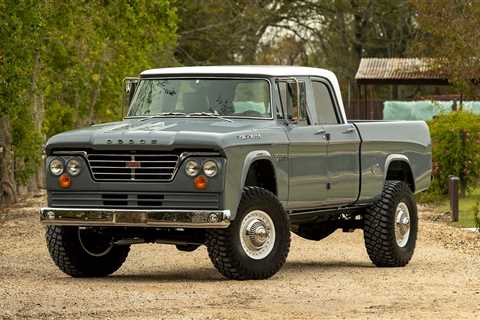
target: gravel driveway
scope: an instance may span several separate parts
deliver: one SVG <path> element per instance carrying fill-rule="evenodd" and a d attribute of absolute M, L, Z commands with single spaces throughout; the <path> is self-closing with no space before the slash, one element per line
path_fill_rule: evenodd
<path fill-rule="evenodd" d="M 76 279 L 66 276 L 57 269 L 49 258 L 43 235 L 43 227 L 39 225 L 35 202 L 28 207 L 10 210 L 0 223 L 0 319 L 22 318 L 41 319 L 284 319 L 328 319 L 332 318 L 393 319 L 480 319 L 480 237 L 439 223 L 429 222 L 428 213 L 423 211 L 417 250 L 411 263 L 406 268 L 380 269 L 371 264 L 364 248 L 362 232 L 344 233 L 340 231 L 320 242 L 308 241 L 294 236 L 289 257 L 283 269 L 269 281 L 225 281 L 211 265 L 204 247 L 192 253 L 179 252 L 172 246 L 147 244 L 134 246 L 125 265 L 112 276 L 100 279 Z"/>

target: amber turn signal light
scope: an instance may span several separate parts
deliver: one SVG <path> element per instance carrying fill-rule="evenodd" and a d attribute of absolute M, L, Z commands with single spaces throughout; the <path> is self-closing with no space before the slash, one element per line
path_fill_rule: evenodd
<path fill-rule="evenodd" d="M 194 185 L 196 189 L 202 190 L 206 189 L 208 182 L 207 178 L 205 176 L 199 175 L 201 176 L 197 176 L 194 180 Z"/>
<path fill-rule="evenodd" d="M 60 187 L 65 189 L 70 187 L 71 185 L 71 178 L 69 176 L 64 174 L 59 177 L 58 182 Z"/>

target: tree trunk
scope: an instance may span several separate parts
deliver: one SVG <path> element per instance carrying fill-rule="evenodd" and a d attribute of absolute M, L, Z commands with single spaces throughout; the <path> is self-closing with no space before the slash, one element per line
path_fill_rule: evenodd
<path fill-rule="evenodd" d="M 40 73 L 41 63 L 40 58 L 40 54 L 37 50 L 34 54 L 33 60 L 32 79 L 31 94 L 33 114 L 33 118 L 35 125 L 35 130 L 40 133 L 42 132 L 43 121 L 44 117 L 44 112 L 43 95 L 39 92 L 37 83 Z M 43 166 L 44 165 L 40 164 L 37 169 L 36 173 L 30 180 L 27 187 L 30 193 L 35 194 L 43 187 L 44 183 L 44 173 Z"/>
<path fill-rule="evenodd" d="M 12 147 L 12 141 L 10 124 L 8 118 L 5 116 L 0 119 L 0 207 L 16 202 L 17 195 L 16 190 L 16 185 L 14 177 L 14 159 Z"/>

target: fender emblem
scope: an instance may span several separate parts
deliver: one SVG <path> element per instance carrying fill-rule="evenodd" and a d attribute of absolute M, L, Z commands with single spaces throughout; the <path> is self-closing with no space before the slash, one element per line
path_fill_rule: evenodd
<path fill-rule="evenodd" d="M 247 134 L 237 135 L 237 139 L 242 140 L 247 140 L 262 139 L 262 135 L 259 133 L 249 133 L 251 134 Z"/>

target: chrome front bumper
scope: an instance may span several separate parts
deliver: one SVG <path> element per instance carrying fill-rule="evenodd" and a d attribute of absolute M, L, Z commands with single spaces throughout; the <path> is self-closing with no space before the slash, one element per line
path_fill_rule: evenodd
<path fill-rule="evenodd" d="M 40 208 L 40 221 L 46 225 L 96 226 L 156 227 L 191 228 L 227 228 L 230 223 L 230 210 L 134 210 L 112 209 L 92 209 L 70 208 L 50 208 Z"/>

